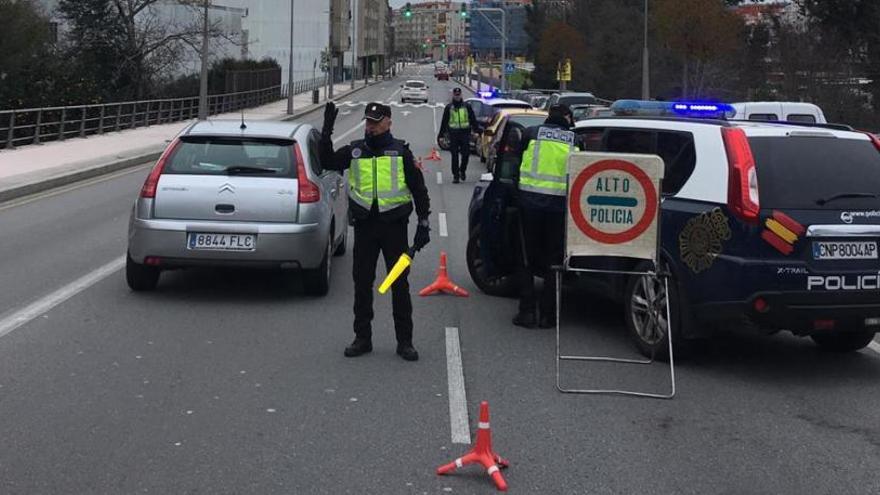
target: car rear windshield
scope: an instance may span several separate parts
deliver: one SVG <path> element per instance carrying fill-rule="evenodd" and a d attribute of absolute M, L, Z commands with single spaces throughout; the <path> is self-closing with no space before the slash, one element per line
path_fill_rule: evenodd
<path fill-rule="evenodd" d="M 561 96 L 556 103 L 568 105 L 569 106 L 583 104 L 592 104 L 596 102 L 595 97 L 587 95 L 581 95 L 577 96 Z"/>
<path fill-rule="evenodd" d="M 423 88 L 425 87 L 425 83 L 421 82 L 408 82 L 404 85 L 409 88 L 415 88 L 413 89 L 419 88 L 417 89 Z"/>
<path fill-rule="evenodd" d="M 514 122 L 521 125 L 526 128 L 543 124 L 546 120 L 547 117 L 542 115 L 514 115 L 509 117 L 510 121 Z"/>
<path fill-rule="evenodd" d="M 246 139 L 223 137 L 189 136 L 181 138 L 180 144 L 164 168 L 163 173 L 172 174 L 207 175 L 240 175 L 244 176 L 296 178 L 296 166 L 292 141 L 280 139 Z"/>
<path fill-rule="evenodd" d="M 749 140 L 756 163 L 761 207 L 780 209 L 880 209 L 880 199 L 871 196 L 880 194 L 880 153 L 870 141 L 824 137 L 754 137 Z"/>

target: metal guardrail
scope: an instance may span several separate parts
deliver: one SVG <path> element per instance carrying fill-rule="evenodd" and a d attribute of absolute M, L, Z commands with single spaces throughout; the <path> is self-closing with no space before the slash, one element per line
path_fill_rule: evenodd
<path fill-rule="evenodd" d="M 73 137 L 83 137 L 193 119 L 198 116 L 199 96 L 182 98 L 147 100 L 101 104 L 9 110 L 0 110 L 0 150 L 52 141 L 64 140 Z M 257 90 L 208 96 L 208 115 L 215 115 L 263 105 L 287 98 L 289 87 L 285 84 Z M 294 95 L 321 88 L 324 84 L 325 77 L 294 82 Z"/>

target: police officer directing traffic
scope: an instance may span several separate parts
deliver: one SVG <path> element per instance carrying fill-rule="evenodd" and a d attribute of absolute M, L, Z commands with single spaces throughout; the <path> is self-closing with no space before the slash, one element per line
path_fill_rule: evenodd
<path fill-rule="evenodd" d="M 577 151 L 580 141 L 572 131 L 573 117 L 571 110 L 565 105 L 553 105 L 544 124 L 528 128 L 524 133 L 518 151 L 521 155 L 518 184 L 518 201 L 526 254 L 519 268 L 518 278 L 520 292 L 519 311 L 513 320 L 514 325 L 530 328 L 536 327 L 549 328 L 555 326 L 555 293 L 553 289 L 551 267 L 562 262 L 564 252 L 567 162 L 570 152 Z M 540 298 L 540 320 L 536 314 L 536 295 L 534 280 L 535 275 L 543 277 L 544 285 Z"/>
<path fill-rule="evenodd" d="M 391 108 L 380 103 L 369 103 L 365 110 L 365 137 L 334 151 L 331 137 L 338 110 L 330 101 L 325 108 L 321 144 L 321 160 L 325 168 L 339 171 L 348 170 L 350 212 L 354 226 L 353 266 L 354 292 L 354 342 L 345 349 L 344 356 L 355 357 L 372 351 L 373 286 L 378 258 L 380 251 L 389 271 L 401 255 L 409 250 L 408 237 L 408 223 L 415 204 L 418 222 L 412 249 L 417 252 L 430 242 L 429 225 L 430 201 L 423 177 L 406 142 L 394 138 L 391 133 Z M 419 356 L 412 343 L 413 325 L 407 270 L 392 286 L 393 316 L 397 341 L 397 354 L 407 361 L 417 361 Z"/>
<path fill-rule="evenodd" d="M 470 153 L 470 135 L 477 130 L 477 122 L 472 108 L 464 103 L 462 99 L 461 88 L 453 88 L 452 102 L 446 105 L 441 121 L 441 125 L 438 137 L 438 141 L 444 134 L 448 134 L 452 165 L 453 184 L 465 180 Z"/>

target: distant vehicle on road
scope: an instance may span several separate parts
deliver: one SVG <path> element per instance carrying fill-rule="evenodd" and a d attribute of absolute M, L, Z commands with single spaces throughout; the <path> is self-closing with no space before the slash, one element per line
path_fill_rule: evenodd
<path fill-rule="evenodd" d="M 593 104 L 597 104 L 598 102 L 596 98 L 592 93 L 582 92 L 564 92 L 552 94 L 544 104 L 544 110 L 549 109 L 551 105 L 560 104 L 564 104 L 570 107 L 574 105 Z"/>
<path fill-rule="evenodd" d="M 400 98 L 400 102 L 404 103 L 408 101 L 420 101 L 424 103 L 428 103 L 428 91 L 429 87 L 424 81 L 418 80 L 407 80 L 401 87 Z"/>
<path fill-rule="evenodd" d="M 505 127 L 508 122 L 513 122 L 526 128 L 537 125 L 543 124 L 546 120 L 548 114 L 545 110 L 513 108 L 515 109 L 502 109 L 497 112 L 485 129 L 482 134 L 478 150 L 478 154 L 482 161 L 486 163 L 487 170 L 492 171 L 494 166 L 494 160 L 500 136 L 503 132 Z"/>
<path fill-rule="evenodd" d="M 801 102 L 741 102 L 730 104 L 736 112 L 732 119 L 738 120 L 761 121 L 781 121 L 807 123 L 828 123 L 821 108 L 814 104 Z"/>
<path fill-rule="evenodd" d="M 252 122 L 241 128 L 241 121 L 213 120 L 190 125 L 169 145 L 148 176 L 132 210 L 129 225 L 126 279 L 130 289 L 137 291 L 154 290 L 163 270 L 199 266 L 293 269 L 301 272 L 305 292 L 315 295 L 326 295 L 330 285 L 331 256 L 345 253 L 348 222 L 347 186 L 339 173 L 322 169 L 318 158 L 319 132 L 310 126 L 291 122 Z"/>
<path fill-rule="evenodd" d="M 472 135 L 471 144 L 471 153 L 478 153 L 479 145 L 483 131 L 498 111 L 508 108 L 527 109 L 533 109 L 529 103 L 523 101 L 510 99 L 496 98 L 486 95 L 488 97 L 469 98 L 464 101 L 471 107 L 478 121 L 478 132 Z"/>
<path fill-rule="evenodd" d="M 716 109 L 700 119 L 700 113 L 712 105 L 630 101 L 620 107 L 630 111 L 640 103 L 645 109 L 625 117 L 596 118 L 579 121 L 574 129 L 585 141 L 586 151 L 653 154 L 663 158 L 666 169 L 662 184 L 661 227 L 661 261 L 671 274 L 668 293 L 656 279 L 640 276 L 591 276 L 587 279 L 601 291 L 623 303 L 627 329 L 637 349 L 647 356 L 662 356 L 667 344 L 668 320 L 653 309 L 668 296 L 672 310 L 673 338 L 682 345 L 690 339 L 707 336 L 718 324 L 758 330 L 768 334 L 786 330 L 798 336 L 809 336 L 819 347 L 833 351 L 853 351 L 867 347 L 880 327 L 880 138 L 839 125 L 726 121 Z M 469 213 L 468 267 L 475 284 L 488 294 L 512 295 L 516 289 L 511 272 L 520 246 L 514 220 L 486 233 L 496 242 L 482 245 L 483 218 L 515 218 L 496 206 L 505 189 L 515 185 L 519 169 L 515 159 L 500 151 L 491 180 L 476 185 Z M 501 146 L 514 150 L 519 144 L 515 125 L 508 124 L 501 139 Z M 622 270 L 641 270 L 649 266 L 618 258 L 604 268 Z M 490 184 L 494 188 L 484 216 L 484 197 Z M 686 118 L 669 116 L 683 104 Z M 494 259 L 485 258 L 487 252 L 496 252 Z"/>
<path fill-rule="evenodd" d="M 599 116 L 610 116 L 612 113 L 609 107 L 601 105 L 573 105 L 571 108 L 575 122 L 588 118 L 591 118 Z"/>

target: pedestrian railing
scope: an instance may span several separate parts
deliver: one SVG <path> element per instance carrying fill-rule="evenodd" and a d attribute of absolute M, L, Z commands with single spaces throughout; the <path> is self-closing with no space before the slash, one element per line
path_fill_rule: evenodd
<path fill-rule="evenodd" d="M 192 119 L 198 116 L 199 96 L 192 97 L 109 103 L 103 104 L 7 110 L 0 111 L 0 150 L 27 145 L 119 131 Z M 208 96 L 208 115 L 215 115 L 268 104 L 288 97 L 288 84 L 257 90 Z M 294 82 L 294 95 L 320 88 L 326 82 L 324 77 Z"/>

